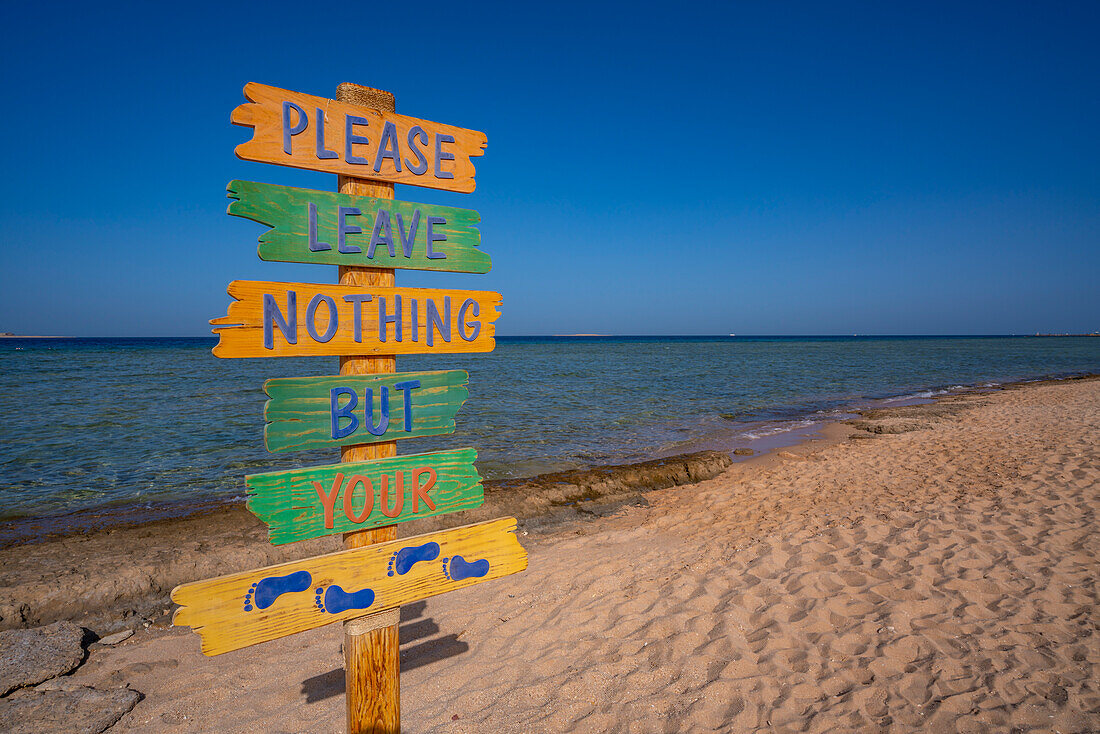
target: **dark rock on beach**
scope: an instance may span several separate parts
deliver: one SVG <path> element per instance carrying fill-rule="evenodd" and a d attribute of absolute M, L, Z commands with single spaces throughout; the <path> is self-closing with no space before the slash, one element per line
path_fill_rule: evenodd
<path fill-rule="evenodd" d="M 4 695 L 17 688 L 34 685 L 72 670 L 81 664 L 85 655 L 83 645 L 85 630 L 69 621 L 61 621 L 43 627 L 0 632 L 0 695 Z"/>
<path fill-rule="evenodd" d="M 521 527 L 542 528 L 573 520 L 606 516 L 614 513 L 627 504 L 646 504 L 644 493 L 703 481 L 716 477 L 733 463 L 725 452 L 705 451 L 638 463 L 545 474 L 527 479 L 485 482 L 485 504 L 480 508 L 462 514 L 467 517 L 475 515 L 469 522 L 486 520 L 503 515 L 516 516 L 521 522 Z M 448 526 L 463 524 L 460 517 L 447 521 Z"/>
<path fill-rule="evenodd" d="M 133 630 L 129 629 L 125 629 L 117 633 L 100 638 L 97 642 L 97 644 L 105 646 L 114 646 L 130 638 L 133 634 Z"/>
<path fill-rule="evenodd" d="M 510 504 L 512 500 L 523 499 L 523 507 L 515 506 L 517 518 L 536 516 L 538 507 L 600 498 L 616 494 L 663 489 L 707 480 L 719 475 L 733 463 L 728 455 L 714 450 L 694 453 L 627 465 L 600 467 L 547 474 L 527 479 L 492 482 L 486 482 L 486 506 L 493 499 L 494 504 Z"/>
<path fill-rule="evenodd" d="M 962 412 L 968 409 L 968 403 L 957 398 L 946 398 L 933 403 L 870 409 L 858 411 L 862 418 L 846 421 L 849 425 L 866 432 L 879 435 L 900 434 L 932 428 L 938 421 L 954 419 Z"/>
<path fill-rule="evenodd" d="M 131 710 L 142 697 L 139 692 L 124 688 L 103 690 L 77 685 L 63 685 L 51 690 L 21 692 L 0 700 L 0 721 L 8 734 L 41 734 L 45 732 L 62 732 L 76 734 L 99 734 L 115 724 L 123 716 Z"/>
<path fill-rule="evenodd" d="M 881 419 L 879 420 L 852 420 L 847 422 L 852 426 L 870 433 L 879 434 L 900 434 L 930 428 L 931 424 L 923 422 L 903 419 Z"/>
<path fill-rule="evenodd" d="M 751 456 L 755 454 L 754 450 L 750 448 L 735 448 L 732 453 L 737 456 Z"/>

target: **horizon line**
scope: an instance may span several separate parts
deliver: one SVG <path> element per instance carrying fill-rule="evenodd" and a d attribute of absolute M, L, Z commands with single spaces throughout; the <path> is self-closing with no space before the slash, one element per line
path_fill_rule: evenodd
<path fill-rule="evenodd" d="M 1087 332 L 1038 332 L 1016 333 L 755 333 L 733 334 L 706 333 L 690 334 L 591 334 L 587 333 L 573 334 L 530 334 L 496 335 L 495 339 L 556 338 L 598 339 L 611 338 L 718 338 L 722 339 L 759 338 L 835 338 L 906 337 L 951 338 L 1002 337 L 1100 337 L 1100 331 Z M 9 333 L 0 333 L 0 339 L 218 339 L 217 335 L 27 335 Z"/>

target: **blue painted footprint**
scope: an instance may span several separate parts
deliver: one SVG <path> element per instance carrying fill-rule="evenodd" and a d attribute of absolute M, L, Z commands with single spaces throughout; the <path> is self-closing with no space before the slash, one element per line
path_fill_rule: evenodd
<path fill-rule="evenodd" d="M 265 609 L 271 606 L 279 596 L 288 593 L 300 592 L 308 590 L 312 583 L 311 574 L 307 571 L 299 571 L 287 575 L 265 578 L 252 585 L 246 595 L 244 602 L 244 611 L 250 611 L 254 608 Z"/>
<path fill-rule="evenodd" d="M 388 576 L 401 575 L 408 573 L 417 562 L 436 560 L 440 554 L 440 545 L 436 542 L 429 542 L 420 546 L 403 548 L 392 555 L 389 561 L 387 573 Z"/>
<path fill-rule="evenodd" d="M 490 565 L 487 559 L 481 559 L 471 562 L 466 561 L 464 557 L 456 555 L 450 558 L 443 558 L 443 570 L 447 579 L 457 581 L 463 580 L 468 578 L 483 577 L 489 572 Z"/>
<path fill-rule="evenodd" d="M 337 614 L 352 609 L 364 610 L 372 605 L 375 599 L 375 592 L 369 587 L 356 592 L 347 592 L 338 585 L 331 585 L 326 589 L 319 586 L 315 591 L 315 605 L 320 609 L 331 614 Z"/>

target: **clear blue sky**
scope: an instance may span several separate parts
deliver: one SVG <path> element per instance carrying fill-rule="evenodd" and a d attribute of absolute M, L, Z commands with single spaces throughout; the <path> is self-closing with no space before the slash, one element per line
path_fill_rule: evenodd
<path fill-rule="evenodd" d="M 333 281 L 334 267 L 260 262 L 254 251 L 262 226 L 225 215 L 224 186 L 233 178 L 332 190 L 335 176 L 236 160 L 232 150 L 250 134 L 228 122 L 248 80 L 330 97 L 339 81 L 353 81 L 394 91 L 399 112 L 487 132 L 490 145 L 478 162 L 477 191 L 469 195 L 398 186 L 397 198 L 475 208 L 481 212 L 483 245 L 495 261 L 489 275 L 452 275 L 399 271 L 398 284 L 497 290 L 505 295 L 499 334 L 603 333 L 668 334 L 1014 333 L 1100 330 L 1100 3 L 816 3 L 670 4 L 516 3 L 212 3 L 111 5 L 6 2 L 0 16 L 7 33 L 2 48 L 5 144 L 0 155 L 0 332 L 87 335 L 205 335 L 209 319 L 225 313 L 230 279 Z"/>

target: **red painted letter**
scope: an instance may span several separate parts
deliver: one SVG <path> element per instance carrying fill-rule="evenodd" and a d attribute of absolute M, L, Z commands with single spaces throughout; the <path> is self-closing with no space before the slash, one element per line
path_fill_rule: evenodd
<path fill-rule="evenodd" d="M 430 510 L 434 511 L 437 508 L 427 494 L 434 486 L 437 477 L 436 472 L 432 467 L 426 467 L 417 469 L 413 472 L 413 484 L 414 488 L 413 497 L 413 513 L 419 512 L 419 500 L 423 500 Z M 424 474 L 429 474 L 427 483 L 422 487 L 420 486 L 419 477 Z"/>
<path fill-rule="evenodd" d="M 402 472 L 398 471 L 396 475 L 395 504 L 392 510 L 386 510 L 389 503 L 389 475 L 383 474 L 381 478 L 381 485 L 379 507 L 384 516 L 395 518 L 400 514 L 403 507 L 404 497 L 404 477 Z"/>
<path fill-rule="evenodd" d="M 352 478 L 344 495 L 344 510 L 347 517 L 351 522 L 358 523 L 364 522 L 369 516 L 373 510 L 374 498 L 374 489 L 370 479 L 360 475 L 355 475 Z M 354 489 L 357 484 L 363 484 L 365 491 L 365 501 L 362 513 L 357 515 L 353 511 L 353 501 Z M 385 487 L 385 477 L 383 477 L 383 487 Z"/>
<path fill-rule="evenodd" d="M 325 528 L 330 529 L 334 528 L 334 505 L 342 484 L 344 477 L 343 473 L 337 473 L 334 477 L 331 494 L 326 494 L 320 482 L 316 481 L 312 482 L 324 508 Z"/>

